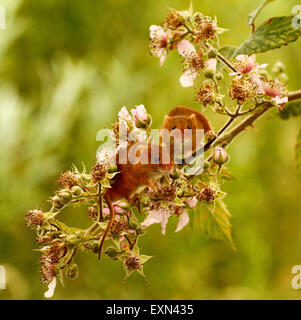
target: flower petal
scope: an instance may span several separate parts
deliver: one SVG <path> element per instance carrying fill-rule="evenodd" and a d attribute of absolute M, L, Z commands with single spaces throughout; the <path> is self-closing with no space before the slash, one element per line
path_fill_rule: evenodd
<path fill-rule="evenodd" d="M 141 225 L 148 226 L 155 223 L 160 223 L 162 219 L 162 210 L 151 210 L 153 211 L 149 211 L 149 213 L 145 220 L 141 223 Z"/>
<path fill-rule="evenodd" d="M 195 77 L 196 79 L 197 73 L 195 72 L 190 71 L 192 70 L 188 70 L 183 73 L 183 75 L 179 78 L 180 82 L 183 87 L 189 87 L 193 85 L 194 83 Z"/>
<path fill-rule="evenodd" d="M 282 97 L 278 96 L 274 97 L 270 100 L 277 102 L 275 103 L 277 104 L 283 104 L 288 102 L 288 97 L 286 96 Z"/>
<path fill-rule="evenodd" d="M 163 67 L 164 62 L 165 63 L 167 56 L 167 51 L 166 49 L 162 49 L 160 56 L 159 62 L 161 67 L 162 65 Z"/>
<path fill-rule="evenodd" d="M 194 208 L 196 206 L 197 202 L 198 201 L 196 197 L 191 197 L 185 201 L 190 208 Z"/>
<path fill-rule="evenodd" d="M 50 283 L 48 285 L 48 290 L 44 293 L 44 297 L 47 298 L 51 298 L 53 296 L 56 286 L 57 280 L 56 282 L 56 277 L 54 277 Z"/>
<path fill-rule="evenodd" d="M 180 55 L 185 58 L 189 58 L 191 55 L 196 53 L 196 49 L 195 48 L 191 42 L 187 40 L 181 40 L 177 45 L 177 49 Z"/>
<path fill-rule="evenodd" d="M 184 208 L 179 218 L 178 224 L 176 229 L 175 232 L 177 232 L 183 229 L 189 222 L 189 217 L 188 213 Z"/>

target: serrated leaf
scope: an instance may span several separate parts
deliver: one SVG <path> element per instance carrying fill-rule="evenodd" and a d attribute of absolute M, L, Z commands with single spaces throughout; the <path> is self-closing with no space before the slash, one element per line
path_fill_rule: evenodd
<path fill-rule="evenodd" d="M 281 118 L 285 120 L 291 118 L 291 117 L 295 117 L 301 115 L 301 101 L 296 101 L 298 102 L 293 102 L 286 104 L 284 108 L 278 113 Z"/>
<path fill-rule="evenodd" d="M 297 40 L 301 35 L 301 29 L 294 29 L 292 24 L 292 20 L 295 16 L 283 16 L 281 17 L 277 17 L 271 18 L 256 29 L 256 31 L 236 50 L 234 55 L 244 54 L 249 55 L 253 53 L 257 53 L 264 52 L 277 48 L 279 48 Z"/>
<path fill-rule="evenodd" d="M 296 147 L 295 149 L 296 151 L 295 150 L 296 166 L 298 175 L 301 177 L 301 129 L 300 129 L 297 139 Z"/>
<path fill-rule="evenodd" d="M 202 233 L 209 238 L 212 238 L 217 240 L 221 240 L 227 243 L 234 251 L 236 250 L 235 245 L 232 238 L 231 230 L 230 217 L 231 215 L 223 201 L 221 199 L 215 200 L 216 204 L 213 214 L 208 208 L 200 208 L 200 228 Z"/>

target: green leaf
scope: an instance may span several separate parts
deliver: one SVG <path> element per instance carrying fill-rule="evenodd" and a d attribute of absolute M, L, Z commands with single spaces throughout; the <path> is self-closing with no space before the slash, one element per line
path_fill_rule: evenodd
<path fill-rule="evenodd" d="M 234 251 L 236 250 L 235 245 L 232 238 L 231 229 L 231 225 L 229 220 L 231 215 L 223 201 L 219 199 L 215 201 L 216 205 L 213 213 L 207 207 L 201 208 L 200 213 L 200 228 L 202 233 L 209 238 L 212 238 L 217 240 L 221 240 L 227 243 Z"/>
<path fill-rule="evenodd" d="M 247 22 L 249 26 L 252 26 L 254 24 L 255 20 L 260 13 L 267 4 L 276 0 L 265 0 L 262 4 L 249 14 L 248 17 Z"/>
<path fill-rule="evenodd" d="M 301 35 L 301 29 L 294 29 L 292 25 L 292 20 L 295 16 L 284 16 L 280 17 L 276 17 L 272 18 L 265 22 L 251 35 L 249 39 L 244 42 L 235 52 L 235 56 L 242 54 L 248 54 L 264 52 L 277 48 L 279 48 L 297 40 Z"/>
<path fill-rule="evenodd" d="M 297 171 L 299 176 L 301 177 L 301 128 L 300 130 L 297 138 L 297 142 L 295 150 L 297 151 L 295 151 L 296 165 Z"/>
<path fill-rule="evenodd" d="M 291 117 L 295 117 L 301 115 L 301 101 L 296 101 L 298 102 L 293 102 L 286 104 L 284 108 L 278 113 L 281 118 L 285 120 L 291 118 Z"/>

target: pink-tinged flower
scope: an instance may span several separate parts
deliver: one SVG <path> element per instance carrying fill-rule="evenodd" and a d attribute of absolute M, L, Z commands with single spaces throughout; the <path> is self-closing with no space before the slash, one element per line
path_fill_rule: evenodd
<path fill-rule="evenodd" d="M 127 109 L 124 105 L 119 112 L 118 115 L 119 119 L 122 119 L 130 121 L 132 120 L 132 118 Z"/>
<path fill-rule="evenodd" d="M 44 297 L 47 298 L 51 298 L 53 295 L 56 287 L 57 281 L 56 282 L 56 277 L 54 277 L 50 283 L 48 285 L 48 290 L 44 293 Z"/>
<path fill-rule="evenodd" d="M 263 81 L 261 86 L 264 93 L 272 98 L 271 100 L 275 102 L 276 104 L 283 105 L 288 102 L 288 99 L 287 94 L 285 89 L 285 85 L 282 84 L 282 83 L 275 81 L 271 80 L 273 81 Z"/>
<path fill-rule="evenodd" d="M 173 214 L 172 213 L 168 208 L 161 208 L 157 210 L 151 210 L 148 215 L 146 219 L 141 223 L 141 225 L 146 226 L 148 226 L 155 223 L 161 223 L 162 233 L 164 236 L 166 232 L 166 226 L 168 222 L 169 217 Z M 187 225 L 189 221 L 189 216 L 187 212 L 184 208 L 181 208 L 179 214 L 179 219 L 177 227 L 175 231 L 176 232 L 180 231 L 183 227 Z"/>
<path fill-rule="evenodd" d="M 189 198 L 185 201 L 187 205 L 191 208 L 193 208 L 197 205 L 197 201 L 198 201 L 196 197 L 191 197 Z"/>
<path fill-rule="evenodd" d="M 134 119 L 134 120 L 138 120 L 142 122 L 146 122 L 147 120 L 147 113 L 145 108 L 144 105 L 139 105 L 132 109 L 131 110 L 132 115 Z"/>
<path fill-rule="evenodd" d="M 181 211 L 177 227 L 175 231 L 176 232 L 180 231 L 181 230 L 189 223 L 189 217 L 188 213 L 185 209 L 181 209 L 183 210 Z"/>
<path fill-rule="evenodd" d="M 127 210 L 121 207 L 119 203 L 117 202 L 115 202 L 112 204 L 115 214 L 122 214 L 126 213 Z M 110 212 L 109 208 L 103 208 L 103 214 L 106 215 L 110 214 Z"/>
<path fill-rule="evenodd" d="M 211 58 L 204 62 L 205 67 L 211 70 L 212 70 L 213 73 L 217 72 L 216 71 L 217 63 L 217 59 L 213 58 Z"/>
<path fill-rule="evenodd" d="M 119 134 L 124 135 L 126 135 L 128 130 L 128 125 L 131 121 L 132 123 L 132 117 L 129 113 L 126 107 L 122 107 L 118 114 L 119 122 Z"/>
<path fill-rule="evenodd" d="M 226 151 L 222 148 L 220 147 L 216 147 L 218 148 L 215 148 L 212 159 L 216 164 L 221 165 L 228 161 L 228 155 Z"/>
<path fill-rule="evenodd" d="M 203 61 L 202 56 L 203 54 L 201 50 L 197 52 L 195 48 L 191 42 L 187 40 L 181 40 L 177 45 L 177 49 L 180 55 L 185 58 L 184 63 L 184 72 L 182 76 L 180 78 L 180 82 L 183 87 L 188 87 L 193 85 L 194 81 L 197 76 L 199 71 L 202 69 L 203 65 Z"/>
<path fill-rule="evenodd" d="M 168 38 L 166 33 L 161 26 L 154 25 L 150 25 L 150 51 L 151 55 L 158 57 L 161 66 L 163 65 L 167 57 L 167 52 Z"/>
<path fill-rule="evenodd" d="M 162 230 L 162 234 L 164 235 L 166 231 L 166 226 L 169 218 L 171 214 L 169 210 L 166 208 L 161 208 L 157 210 L 151 210 L 146 218 L 141 224 L 141 225 L 146 226 L 148 226 L 155 223 L 161 223 Z"/>
<path fill-rule="evenodd" d="M 255 55 L 247 56 L 249 55 L 238 55 L 236 58 L 236 63 L 235 61 L 234 66 L 238 71 L 238 72 L 242 74 L 246 74 L 259 69 L 266 68 L 267 66 L 267 64 L 260 64 L 262 65 L 257 64 L 255 59 Z M 236 74 L 238 73 L 233 73 Z"/>

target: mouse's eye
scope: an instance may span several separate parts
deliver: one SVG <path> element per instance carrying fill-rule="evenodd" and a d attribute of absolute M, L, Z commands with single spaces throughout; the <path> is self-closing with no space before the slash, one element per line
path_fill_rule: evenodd
<path fill-rule="evenodd" d="M 174 130 L 176 129 L 176 125 L 174 125 L 174 127 L 173 125 L 171 129 Z"/>
<path fill-rule="evenodd" d="M 189 125 L 187 125 L 187 129 L 191 129 L 193 128 Z"/>

